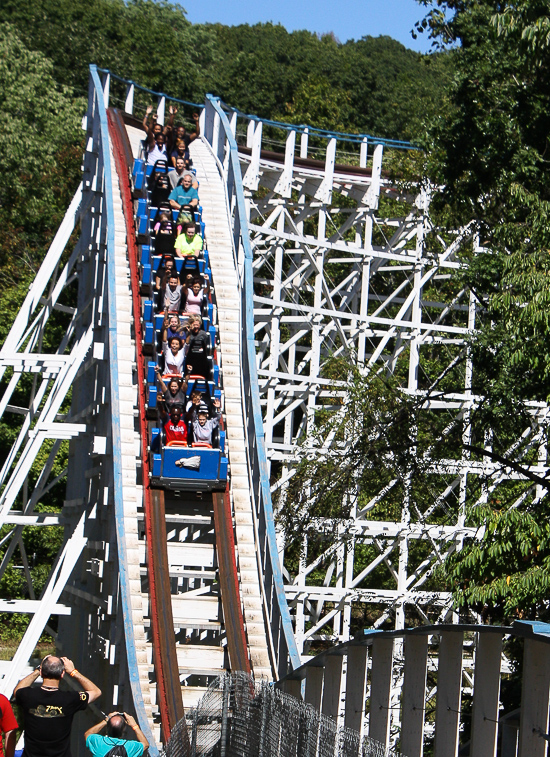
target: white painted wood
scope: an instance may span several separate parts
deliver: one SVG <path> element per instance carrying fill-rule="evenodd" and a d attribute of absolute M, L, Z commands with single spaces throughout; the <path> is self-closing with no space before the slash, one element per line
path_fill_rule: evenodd
<path fill-rule="evenodd" d="M 190 149 L 200 180 L 200 199 L 203 210 L 203 216 L 208 232 L 210 260 L 217 301 L 220 344 L 217 352 L 223 376 L 232 376 L 241 382 L 240 361 L 241 324 L 238 274 L 235 267 L 231 222 L 224 185 L 214 158 L 206 142 L 201 139 L 193 142 Z M 234 399 L 225 398 L 227 445 L 231 474 L 230 481 L 232 501 L 236 520 L 235 529 L 238 567 L 240 574 L 245 624 L 256 632 L 247 634 L 251 661 L 255 673 L 271 679 L 272 675 L 269 648 L 269 632 L 265 625 L 262 575 L 255 547 L 255 535 L 253 505 L 247 464 L 242 459 L 245 436 L 241 390 Z M 218 278 L 223 279 L 228 293 L 221 294 L 217 287 Z M 254 135 L 259 155 L 261 129 Z M 238 519 L 241 514 L 247 518 Z"/>
<path fill-rule="evenodd" d="M 372 209 L 377 209 L 378 207 L 381 183 L 381 174 L 383 155 L 383 145 L 378 144 L 374 149 L 371 182 L 367 194 L 367 204 Z"/>
<path fill-rule="evenodd" d="M 262 135 L 263 124 L 259 120 L 255 125 L 254 133 L 251 146 L 252 152 L 248 168 L 243 178 L 243 186 L 253 191 L 257 189 L 259 184 L 260 168 L 260 162 Z"/>
<path fill-rule="evenodd" d="M 498 633 L 478 633 L 475 661 L 474 688 L 473 701 L 471 749 L 472 755 L 482 755 L 486 757 L 495 757 L 497 746 L 497 726 L 500 684 L 500 676 L 502 645 L 502 636 Z"/>
<path fill-rule="evenodd" d="M 251 118 L 248 123 L 247 130 L 247 138 L 246 145 L 248 148 L 252 148 L 253 144 L 255 130 L 256 126 L 256 122 Z"/>
<path fill-rule="evenodd" d="M 165 107 L 166 99 L 164 96 L 160 96 L 158 100 L 157 113 L 157 121 L 160 125 L 164 126 L 165 120 Z"/>
<path fill-rule="evenodd" d="M 301 134 L 300 141 L 300 158 L 307 159 L 308 155 L 308 141 L 309 131 L 307 127 L 306 127 Z"/>
<path fill-rule="evenodd" d="M 455 757 L 457 752 L 460 720 L 460 711 L 462 676 L 463 632 L 454 632 L 444 631 L 441 636 L 438 659 L 434 757 Z"/>
<path fill-rule="evenodd" d="M 285 148 L 285 158 L 283 171 L 274 190 L 278 194 L 287 198 L 291 196 L 292 180 L 294 161 L 296 134 L 295 130 L 291 130 L 287 136 Z"/>
<path fill-rule="evenodd" d="M 368 141 L 367 137 L 364 137 L 361 143 L 360 148 L 360 160 L 359 164 L 361 168 L 365 168 L 367 166 L 368 146 Z"/>
<path fill-rule="evenodd" d="M 519 732 L 517 724 L 512 725 L 505 721 L 500 728 L 501 732 L 500 757 L 517 757 L 518 751 L 518 740 Z"/>
<path fill-rule="evenodd" d="M 328 143 L 326 149 L 325 168 L 322 181 L 314 195 L 315 199 L 324 204 L 328 204 L 331 202 L 334 176 L 336 149 L 336 138 L 331 138 Z"/>
<path fill-rule="evenodd" d="M 324 680 L 321 712 L 337 721 L 339 710 L 342 673 L 342 666 L 343 658 L 339 655 L 332 655 L 327 657 L 324 672 Z"/>
<path fill-rule="evenodd" d="M 323 688 L 324 668 L 309 666 L 306 671 L 305 693 L 304 700 L 307 703 L 311 705 L 319 712 L 321 711 L 322 695 Z"/>
<path fill-rule="evenodd" d="M 404 681 L 402 695 L 401 739 L 400 750 L 409 757 L 422 757 L 423 751 L 424 720 L 428 641 L 427 635 L 406 635 L 404 642 L 405 661 L 404 670 Z"/>
<path fill-rule="evenodd" d="M 108 72 L 103 74 L 102 79 L 104 98 L 105 109 L 109 107 L 110 85 L 110 73 Z"/>
<path fill-rule="evenodd" d="M 546 757 L 548 744 L 539 734 L 548 734 L 550 678 L 550 646 L 544 642 L 526 638 L 524 643 L 523 676 L 520 725 L 518 749 L 518 757 Z"/>
<path fill-rule="evenodd" d="M 350 647 L 347 658 L 346 681 L 345 720 L 345 727 L 350 728 L 362 734 L 365 707 L 366 693 L 366 681 L 368 648 L 365 646 Z"/>
<path fill-rule="evenodd" d="M 372 665 L 370 695 L 369 726 L 369 736 L 385 745 L 388 741 L 390 722 L 390 709 L 391 683 L 393 656 L 393 639 L 380 639 L 375 637 L 372 646 Z"/>
<path fill-rule="evenodd" d="M 133 114 L 134 91 L 135 89 L 134 84 L 129 84 L 127 87 L 127 93 L 125 103 L 125 112 L 129 114 Z"/>

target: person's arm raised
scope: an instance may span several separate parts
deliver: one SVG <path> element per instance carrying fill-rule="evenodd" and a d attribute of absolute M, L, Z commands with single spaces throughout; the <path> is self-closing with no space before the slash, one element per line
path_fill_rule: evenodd
<path fill-rule="evenodd" d="M 145 749 L 149 747 L 149 743 L 145 736 L 141 730 L 136 720 L 130 715 L 124 712 L 124 716 L 128 725 L 135 731 L 138 741 L 143 745 Z"/>
<path fill-rule="evenodd" d="M 108 716 L 107 716 L 94 726 L 90 727 L 84 734 L 86 740 L 90 735 L 97 734 L 106 726 L 111 715 L 118 714 L 116 713 L 112 713 Z"/>
<path fill-rule="evenodd" d="M 66 657 L 59 658 L 63 661 L 66 673 L 76 680 L 81 685 L 83 689 L 89 696 L 89 703 L 93 702 L 101 696 L 101 691 L 91 680 L 87 678 L 78 671 L 76 669 L 72 661 Z"/>
<path fill-rule="evenodd" d="M 148 106 L 146 110 L 146 113 L 143 120 L 143 126 L 147 134 L 148 136 L 149 134 L 149 117 L 153 109 L 153 107 L 152 106 Z"/>
<path fill-rule="evenodd" d="M 189 135 L 190 137 L 190 142 L 193 141 L 200 136 L 200 124 L 199 117 L 198 113 L 194 112 L 192 116 L 195 124 L 195 131 L 193 134 Z"/>
<path fill-rule="evenodd" d="M 32 685 L 41 675 L 39 666 L 28 675 L 19 681 L 15 687 L 13 693 L 14 694 L 20 689 L 28 687 Z"/>

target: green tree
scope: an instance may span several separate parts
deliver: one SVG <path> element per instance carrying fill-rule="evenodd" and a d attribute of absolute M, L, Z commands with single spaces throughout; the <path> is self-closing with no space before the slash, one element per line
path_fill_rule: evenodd
<path fill-rule="evenodd" d="M 51 236 L 62 218 L 70 198 L 78 183 L 82 141 L 81 120 L 85 110 L 84 100 L 73 98 L 68 88 L 59 87 L 54 79 L 52 63 L 41 54 L 30 50 L 24 45 L 14 27 L 8 24 L 0 24 L 0 119 L 2 123 L 0 134 L 0 274 L 5 279 L 20 281 L 36 269 L 42 254 L 44 242 Z"/>
<path fill-rule="evenodd" d="M 521 435 L 510 417 L 516 413 L 531 440 L 536 426 L 526 411 L 526 400 L 544 402 L 550 399 L 549 327 L 550 199 L 547 178 L 548 135 L 550 126 L 550 54 L 547 41 L 548 4 L 529 0 L 513 4 L 494 0 L 439 0 L 423 24 L 438 45 L 453 44 L 454 78 L 449 97 L 452 107 L 438 119 L 431 133 L 430 171 L 433 179 L 443 187 L 434 204 L 439 217 L 452 226 L 475 219 L 485 251 L 471 258 L 464 278 L 484 308 L 472 346 L 476 374 L 474 391 L 484 397 L 477 414 L 492 431 L 492 459 L 505 465 L 514 459 L 509 451 Z M 537 480 L 543 496 L 522 498 L 525 483 L 510 486 L 506 493 L 469 512 L 471 522 L 486 527 L 480 543 L 469 543 L 449 562 L 459 604 L 471 604 L 496 622 L 517 613 L 547 617 L 546 601 L 550 572 L 550 547 L 545 526 L 550 512 L 547 478 Z M 524 442 L 518 446 L 524 453 L 522 469 L 536 462 L 536 453 Z M 476 455 L 483 445 L 481 436 L 477 436 Z M 543 444 L 547 443 L 547 427 L 543 424 Z"/>

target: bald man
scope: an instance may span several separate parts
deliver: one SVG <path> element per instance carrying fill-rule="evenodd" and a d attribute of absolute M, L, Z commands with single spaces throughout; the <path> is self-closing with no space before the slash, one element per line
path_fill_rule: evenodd
<path fill-rule="evenodd" d="M 112 712 L 97 724 L 89 729 L 85 733 L 86 746 L 94 757 L 104 757 L 115 747 L 123 747 L 128 757 L 140 757 L 149 745 L 147 740 L 135 719 L 130 715 L 126 713 Z M 136 738 L 126 738 L 129 729 L 133 730 Z M 106 726 L 106 736 L 100 733 Z"/>
<path fill-rule="evenodd" d="M 67 658 L 48 655 L 34 671 L 19 682 L 14 690 L 15 701 L 22 709 L 24 713 L 25 746 L 22 757 L 70 757 L 70 736 L 73 717 L 79 710 L 83 710 L 101 695 L 101 690 L 92 682 L 76 670 L 72 661 Z M 80 685 L 82 691 L 60 690 L 59 685 L 66 673 Z M 31 687 L 41 675 L 43 681 L 41 686 Z"/>

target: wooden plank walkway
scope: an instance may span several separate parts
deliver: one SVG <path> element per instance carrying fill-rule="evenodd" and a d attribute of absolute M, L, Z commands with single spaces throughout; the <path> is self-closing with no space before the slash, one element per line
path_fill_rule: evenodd
<path fill-rule="evenodd" d="M 228 449 L 231 477 L 231 493 L 235 522 L 238 566 L 246 629 L 252 667 L 256 677 L 273 678 L 268 648 L 268 634 L 264 617 L 260 569 L 256 549 L 253 519 L 253 506 L 249 477 L 244 426 L 241 379 L 241 316 L 237 266 L 234 257 L 231 226 L 224 185 L 221 179 L 215 159 L 206 143 L 202 139 L 192 142 L 190 150 L 199 181 L 199 196 L 202 207 L 217 305 L 220 342 L 217 359 L 222 367 Z"/>

